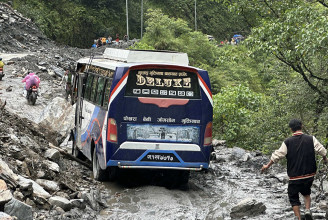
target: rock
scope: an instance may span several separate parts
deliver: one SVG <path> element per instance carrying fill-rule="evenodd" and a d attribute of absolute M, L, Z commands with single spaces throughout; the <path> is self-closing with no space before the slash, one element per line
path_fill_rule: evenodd
<path fill-rule="evenodd" d="M 72 207 L 72 205 L 68 199 L 58 196 L 53 196 L 55 197 L 50 197 L 49 202 L 51 205 L 59 207 L 66 211 L 69 211 Z"/>
<path fill-rule="evenodd" d="M 47 160 L 43 161 L 43 162 L 48 168 L 49 169 L 55 172 L 59 173 L 60 169 L 58 164 L 54 162 Z"/>
<path fill-rule="evenodd" d="M 13 195 L 14 195 L 15 198 L 21 201 L 24 199 L 24 195 L 19 191 L 18 190 L 17 188 L 16 190 Z"/>
<path fill-rule="evenodd" d="M 15 187 L 17 185 L 18 177 L 9 167 L 4 161 L 0 159 L 0 178 L 4 180 L 8 183 Z"/>
<path fill-rule="evenodd" d="M 75 110 L 74 106 L 70 105 L 65 99 L 60 97 L 56 97 L 46 106 L 42 112 L 39 121 L 37 122 L 45 127 L 55 131 L 59 133 L 64 137 L 66 137 L 67 136 L 69 131 L 73 128 L 74 124 Z"/>
<path fill-rule="evenodd" d="M 37 183 L 44 188 L 49 191 L 54 191 L 52 192 L 60 190 L 60 188 L 57 182 L 44 179 L 37 179 L 36 182 Z"/>
<path fill-rule="evenodd" d="M 213 139 L 212 144 L 214 148 L 215 148 L 219 146 L 225 146 L 226 145 L 226 141 L 225 140 L 221 140 Z"/>
<path fill-rule="evenodd" d="M 80 209 L 85 209 L 86 207 L 86 205 L 83 199 L 73 199 L 71 200 L 70 200 L 73 207 L 76 207 Z"/>
<path fill-rule="evenodd" d="M 14 143 L 19 143 L 20 142 L 16 135 L 12 134 L 11 133 L 10 137 L 13 142 L 14 140 Z"/>
<path fill-rule="evenodd" d="M 20 201 L 13 198 L 9 202 L 5 204 L 4 208 L 4 212 L 12 216 L 16 216 L 18 219 L 19 220 L 33 220 L 33 216 L 32 207 Z"/>
<path fill-rule="evenodd" d="M 58 161 L 60 158 L 60 152 L 58 150 L 54 149 L 50 149 L 46 150 L 46 151 L 44 155 L 45 157 L 52 160 L 53 161 Z"/>
<path fill-rule="evenodd" d="M 83 193 L 82 195 L 82 199 L 88 203 L 93 210 L 98 210 L 99 208 L 98 200 L 99 202 L 100 200 L 100 196 L 99 191 L 91 190 L 90 193 Z"/>
<path fill-rule="evenodd" d="M 33 196 L 38 197 L 44 198 L 46 199 L 50 197 L 51 195 L 46 191 L 38 184 L 34 181 L 29 179 L 27 179 L 21 176 L 19 176 L 19 185 L 24 186 L 31 184 L 32 184 L 33 192 Z"/>
<path fill-rule="evenodd" d="M 246 162 L 252 158 L 252 155 L 250 153 L 246 153 L 241 157 L 240 161 L 245 162 Z"/>
<path fill-rule="evenodd" d="M 8 189 L 6 182 L 4 180 L 0 179 L 0 191 L 3 191 Z"/>
<path fill-rule="evenodd" d="M 245 216 L 255 216 L 264 213 L 266 209 L 266 207 L 262 202 L 258 202 L 254 199 L 252 198 L 248 198 L 243 200 L 231 209 L 231 213 L 230 214 L 231 218 L 241 218 Z"/>
<path fill-rule="evenodd" d="M 286 172 L 285 173 L 281 173 L 274 175 L 274 178 L 278 179 L 278 181 L 283 183 L 286 184 L 288 183 L 289 179 L 289 178 Z"/>
<path fill-rule="evenodd" d="M 11 216 L 5 213 L 0 211 L 0 220 L 13 220 L 15 219 Z"/>
<path fill-rule="evenodd" d="M 60 214 L 60 215 L 65 213 L 65 210 L 64 210 L 60 207 L 57 206 L 55 209 L 58 214 Z"/>
<path fill-rule="evenodd" d="M 5 181 L 0 179 L 0 205 L 2 205 L 6 203 L 12 199 L 13 197 L 11 191 L 8 189 L 6 184 Z"/>
<path fill-rule="evenodd" d="M 247 152 L 243 149 L 238 147 L 234 147 L 232 150 L 232 156 L 231 154 L 232 159 L 239 159 L 243 157 L 246 153 Z"/>

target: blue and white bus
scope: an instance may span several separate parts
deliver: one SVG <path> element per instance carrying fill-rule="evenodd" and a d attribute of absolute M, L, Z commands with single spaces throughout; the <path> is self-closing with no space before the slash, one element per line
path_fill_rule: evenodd
<path fill-rule="evenodd" d="M 77 64 L 76 87 L 78 96 L 76 108 L 76 116 L 74 132 L 73 154 L 77 156 L 81 153 L 92 161 L 94 178 L 98 180 L 114 179 L 119 169 L 130 169 L 134 168 L 147 169 L 172 169 L 181 172 L 181 182 L 188 182 L 190 170 L 200 170 L 209 168 L 210 156 L 212 149 L 212 129 L 213 103 L 208 72 L 188 65 L 188 54 L 172 52 L 127 50 L 107 48 L 102 56 L 80 59 Z"/>

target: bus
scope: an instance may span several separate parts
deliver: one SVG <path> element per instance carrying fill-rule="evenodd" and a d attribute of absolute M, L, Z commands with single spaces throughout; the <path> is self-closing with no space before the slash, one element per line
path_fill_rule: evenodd
<path fill-rule="evenodd" d="M 93 177 L 97 180 L 115 180 L 120 169 L 154 169 L 177 170 L 181 183 L 188 183 L 190 170 L 197 171 L 208 169 L 212 150 L 212 131 L 213 103 L 210 82 L 207 71 L 190 66 L 187 54 L 178 52 L 130 50 L 107 48 L 102 55 L 82 58 L 78 60 L 74 86 L 77 98 L 75 120 L 75 126 L 72 132 L 73 142 L 72 153 L 77 157 L 83 155 L 92 162 Z"/>

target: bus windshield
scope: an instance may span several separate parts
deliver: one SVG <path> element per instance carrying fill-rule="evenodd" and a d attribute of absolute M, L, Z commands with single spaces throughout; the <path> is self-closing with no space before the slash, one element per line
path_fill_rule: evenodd
<path fill-rule="evenodd" d="M 126 87 L 125 96 L 140 97 L 164 98 L 185 99 L 200 99 L 200 92 L 198 80 L 196 73 L 192 72 L 178 70 L 166 69 L 137 69 L 139 70 L 132 69 L 129 74 Z"/>

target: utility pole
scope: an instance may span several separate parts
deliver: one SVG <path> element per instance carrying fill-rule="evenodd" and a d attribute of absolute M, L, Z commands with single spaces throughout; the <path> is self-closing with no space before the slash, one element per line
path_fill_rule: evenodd
<path fill-rule="evenodd" d="M 128 18 L 128 0 L 126 0 L 126 19 L 127 27 L 127 31 L 126 36 L 127 34 L 127 38 L 129 41 L 129 33 Z"/>
<path fill-rule="evenodd" d="M 143 35 L 143 0 L 141 0 L 141 38 L 139 39 L 142 39 Z"/>
<path fill-rule="evenodd" d="M 197 10 L 196 9 L 197 5 L 196 1 L 198 0 L 195 0 L 195 7 L 194 5 L 195 9 L 195 31 L 197 31 Z"/>

